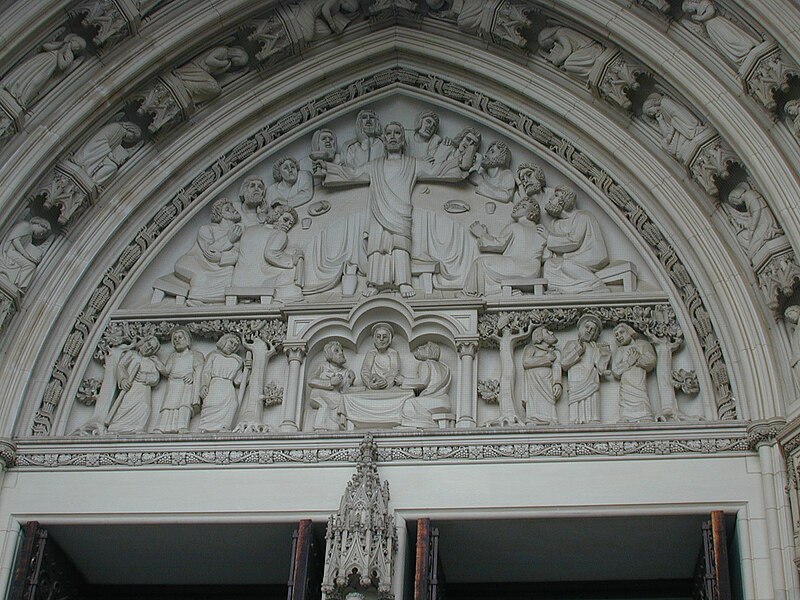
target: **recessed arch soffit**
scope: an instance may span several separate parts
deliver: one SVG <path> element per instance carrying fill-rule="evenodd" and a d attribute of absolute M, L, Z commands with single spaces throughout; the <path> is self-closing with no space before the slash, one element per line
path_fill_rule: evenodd
<path fill-rule="evenodd" d="M 706 116 L 693 105 L 691 112 L 705 117 L 697 120 L 701 122 L 697 126 L 698 130 L 702 131 L 709 138 L 703 141 L 708 143 L 703 149 L 708 151 L 708 155 L 697 155 L 692 158 L 699 159 L 700 166 L 694 171 L 694 178 L 700 182 L 702 188 L 711 193 L 712 196 L 716 192 L 715 187 L 716 182 L 713 176 L 716 172 L 727 174 L 729 165 L 727 160 L 734 161 L 736 154 L 732 149 L 738 145 L 733 142 L 727 143 L 717 138 L 713 134 L 713 129 L 706 126 L 711 123 L 717 124 L 722 131 L 725 126 L 725 120 L 716 118 L 712 116 Z M 483 45 L 485 42 L 479 38 L 483 34 L 485 38 L 491 37 L 491 31 L 478 29 L 474 32 L 466 31 L 458 32 L 458 23 L 448 22 L 448 19 L 442 19 L 440 23 L 436 18 L 427 15 L 422 19 L 423 29 L 426 25 L 425 20 L 430 18 L 435 23 L 431 26 L 438 32 L 456 37 L 466 33 L 468 42 L 474 45 Z M 355 19 L 353 23 L 349 23 L 341 36 L 335 37 L 337 43 L 341 42 L 343 43 L 349 38 L 346 36 L 368 35 L 368 30 L 373 29 L 378 29 L 382 26 L 376 20 L 360 23 Z M 62 142 L 54 146 L 60 146 L 69 152 L 77 147 L 81 139 L 86 140 L 88 135 L 86 131 L 81 131 L 74 123 L 71 127 L 68 127 Z M 603 84 L 601 80 L 598 80 L 590 86 L 597 95 L 604 99 L 612 109 L 608 112 L 612 113 L 616 109 L 621 116 L 625 114 L 623 107 L 625 103 L 624 96 L 619 95 L 619 90 L 616 90 L 616 99 L 609 103 L 607 99 L 612 96 L 603 91 Z M 615 55 L 613 51 L 605 53 L 605 60 L 611 57 L 611 61 L 605 67 L 613 66 L 614 60 L 616 60 L 618 65 L 622 59 L 627 59 L 627 64 L 632 67 L 632 70 L 626 70 L 624 62 L 619 69 L 612 69 L 624 78 L 627 73 L 637 74 L 636 63 L 630 57 Z M 210 110 L 214 109 L 222 102 L 227 101 L 235 97 L 236 88 L 236 82 L 234 79 L 228 91 L 226 81 L 221 86 L 221 94 L 219 98 L 214 98 L 207 108 Z M 13 136 L 6 144 L 5 152 L 11 152 L 20 157 L 25 156 L 21 151 L 22 142 L 30 137 L 29 132 L 23 131 L 17 136 Z M 567 73 L 565 81 L 561 81 L 562 89 L 571 94 L 575 94 L 575 88 L 587 83 L 581 80 L 581 76 L 575 70 L 571 74 Z M 644 23 L 647 28 L 657 29 L 659 25 L 654 25 L 653 19 L 659 19 L 660 17 L 650 15 L 647 13 L 636 13 L 640 8 L 636 8 L 630 13 L 634 16 L 629 18 L 630 23 Z M 677 91 L 680 87 L 687 88 L 686 84 L 677 85 L 678 82 L 669 82 L 665 81 L 661 84 L 666 95 L 673 95 L 678 98 L 677 103 L 686 102 L 683 98 L 688 98 L 692 95 L 687 93 L 681 94 Z M 794 275 L 792 269 L 793 259 L 788 259 L 788 266 L 785 260 L 776 267 L 779 272 L 789 283 L 785 287 L 792 288 Z M 544 73 L 553 78 L 553 70 L 544 63 L 538 58 L 531 56 L 525 59 L 530 65 L 532 76 L 540 68 L 544 68 Z M 770 173 L 762 174 L 754 169 L 754 173 L 746 173 L 752 176 L 754 183 L 754 187 L 759 186 L 760 176 L 767 179 L 763 189 L 768 185 L 771 187 L 778 187 L 776 178 L 772 177 Z M 591 26 L 597 23 L 591 19 L 598 19 L 597 15 L 590 15 L 584 14 L 583 17 L 586 22 L 574 24 L 575 29 L 581 32 L 592 32 Z M 509 50 L 498 46 L 493 49 L 504 58 L 512 62 L 520 62 L 520 53 L 516 50 Z M 326 43 L 330 44 L 334 43 L 332 39 L 325 39 L 313 42 L 303 49 L 303 52 L 313 59 L 314 53 L 314 45 L 319 44 L 323 47 L 318 51 L 324 54 L 324 47 Z M 85 218 L 81 220 L 78 219 L 82 210 L 86 208 L 79 205 L 77 210 L 73 213 L 68 215 L 66 221 L 74 220 L 82 227 L 90 226 Z M 156 146 L 160 145 L 167 145 L 169 138 L 169 130 L 163 132 L 163 136 L 156 130 L 157 135 L 150 143 Z M 644 127 L 640 127 L 644 133 L 642 137 L 649 137 L 657 143 L 662 133 L 651 126 L 649 131 Z M 770 283 L 765 297 L 767 302 L 773 305 L 780 303 L 776 298 L 776 289 L 769 288 Z M 35 192 L 55 184 L 49 174 L 45 176 L 45 186 L 38 186 L 34 189 L 26 189 L 25 192 Z M 133 172 L 125 173 L 125 164 L 119 172 L 114 175 L 118 176 L 121 181 L 136 175 Z M 557 15 L 543 15 L 547 17 L 552 17 L 559 21 L 563 24 L 570 25 L 562 13 Z M 563 10 L 561 12 L 573 11 L 577 14 L 579 7 L 568 6 L 566 2 L 563 6 L 556 7 Z M 236 10 L 231 10 L 231 14 L 226 15 L 226 18 L 220 18 L 227 25 L 231 25 L 235 19 L 230 15 L 236 12 Z M 225 34 L 221 33 L 219 36 L 210 36 L 216 45 L 225 41 Z M 176 135 L 184 135 L 180 133 L 185 131 L 186 127 L 179 124 L 171 130 Z M 83 76 L 91 78 L 92 76 L 88 69 L 74 74 L 77 76 Z M 140 82 L 146 80 L 151 75 L 143 76 L 144 71 L 140 70 L 139 77 L 135 81 Z M 95 202 L 102 203 L 104 199 L 102 193 L 95 199 L 91 199 L 88 204 Z M 399 22 L 401 27 L 406 27 L 409 23 L 404 21 L 405 16 L 399 16 Z M 131 89 L 143 89 L 148 87 L 146 86 L 136 85 L 128 81 Z M 201 45 L 195 44 L 195 48 L 200 50 L 202 55 L 202 48 L 210 49 L 209 44 Z M 767 197 L 766 201 L 772 205 L 777 206 L 775 197 Z M 493 39 L 488 45 L 491 51 L 496 40 L 503 41 L 502 37 Z M 784 164 L 791 159 L 790 155 L 788 159 L 784 154 L 778 163 Z M 108 189 L 112 192 L 117 182 L 112 180 L 108 185 Z M 200 103 L 200 111 L 196 114 L 195 118 L 202 118 L 203 105 Z M 755 121 L 757 129 L 760 125 L 758 116 L 757 115 L 755 119 L 750 119 L 751 125 Z M 59 93 L 57 85 L 50 94 L 55 98 Z M 38 172 L 32 179 L 30 172 L 28 175 L 28 183 L 42 174 Z M 175 68 L 161 70 L 162 73 L 174 73 Z M 692 188 L 692 194 L 699 198 L 698 188 Z M 181 64 L 186 64 L 185 61 L 178 60 L 172 63 L 180 67 Z M 92 126 L 87 128 L 97 130 L 97 126 L 103 124 L 94 122 Z M 67 139 L 77 140 L 78 144 L 71 144 L 65 143 Z M 606 50 L 614 46 L 606 41 L 603 44 Z M 20 190 L 21 183 L 17 182 L 16 187 L 12 185 L 10 189 Z M 131 156 L 130 166 L 136 165 L 135 156 Z M 166 12 L 168 8 L 175 9 L 175 4 L 169 4 L 164 9 Z M 37 116 L 38 105 L 36 105 L 36 110 L 33 111 L 33 119 L 35 120 Z M 179 121 L 189 115 L 180 112 Z M 784 246 L 784 253 L 780 256 L 786 260 L 787 253 Z M 51 96 L 46 96 L 42 103 L 45 105 Z M 227 30 L 228 34 L 236 28 L 230 26 Z M 105 55 L 110 58 L 113 53 L 113 49 Z M 695 92 L 698 98 L 702 97 L 702 92 Z M 675 159 L 686 163 L 686 157 L 679 159 Z M 420 26 L 418 22 L 412 22 L 415 27 Z M 262 72 L 258 77 L 264 77 L 266 72 Z M 239 27 L 243 23 L 237 22 L 235 27 Z M 187 112 L 194 110 L 194 107 L 189 107 Z M 65 84 L 67 80 L 71 74 L 68 74 L 65 78 Z M 599 41 L 603 38 L 594 34 Z M 540 19 L 544 16 L 540 14 L 536 17 Z M 237 16 L 241 16 L 244 12 L 240 11 Z M 638 124 L 634 124 L 634 129 L 638 128 Z M 55 182 L 56 188 L 58 191 L 58 182 Z M 643 61 L 642 65 L 650 66 Z M 764 153 L 762 153 L 755 156 L 761 157 Z M 685 165 L 690 167 L 690 173 L 692 172 L 691 165 Z M 158 13 L 154 13 L 154 21 Z M 87 195 L 91 197 L 91 189 Z M 251 15 L 245 15 L 245 20 Z M 19 297 L 13 300 L 19 302 Z M 121 97 L 125 97 L 125 94 L 120 94 Z M 777 290 L 777 294 L 780 295 L 780 290 Z M 14 212 L 19 213 L 19 208 Z M 779 214 L 784 214 L 778 209 Z M 590 12 L 584 9 L 584 13 Z M 177 51 L 173 55 L 178 56 Z M 585 101 L 584 97 L 579 101 Z M 556 76 L 555 81 L 559 80 Z M 747 103 L 746 98 L 743 102 Z M 473 36 L 470 41 L 470 35 Z M 128 40 L 129 46 L 131 40 Z M 78 83 L 72 83 L 74 86 Z M 608 107 L 604 109 L 600 109 L 605 111 Z M 357 29 L 361 26 L 361 30 Z M 107 117 L 111 115 L 107 113 Z M 48 147 L 52 150 L 52 146 Z M 59 161 L 63 161 L 63 157 Z"/>

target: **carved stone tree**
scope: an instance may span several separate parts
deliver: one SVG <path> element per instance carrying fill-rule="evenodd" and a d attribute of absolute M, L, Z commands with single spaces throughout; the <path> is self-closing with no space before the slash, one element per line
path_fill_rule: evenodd
<path fill-rule="evenodd" d="M 248 382 L 247 390 L 241 407 L 239 420 L 233 432 L 240 433 L 261 433 L 269 431 L 269 426 L 263 423 L 262 419 L 264 407 L 282 403 L 282 394 L 278 398 L 270 393 L 270 385 L 265 380 L 266 373 L 270 358 L 275 355 L 286 334 L 286 323 L 278 319 L 273 319 L 265 322 L 264 326 L 250 338 L 244 338 L 243 345 L 248 349 L 248 356 L 251 366 L 247 367 L 251 371 Z"/>
<path fill-rule="evenodd" d="M 360 444 L 357 461 L 357 471 L 348 483 L 338 511 L 329 517 L 326 538 L 326 553 L 322 589 L 328 599 L 340 600 L 354 592 L 364 595 L 376 592 L 379 599 L 393 599 L 392 584 L 397 541 L 394 517 L 388 509 L 389 495 L 388 482 L 381 483 L 377 468 L 377 446 L 369 433 Z"/>
<path fill-rule="evenodd" d="M 481 343 L 486 347 L 498 347 L 500 354 L 500 369 L 499 392 L 496 397 L 500 408 L 500 415 L 485 425 L 492 426 L 524 425 L 524 421 L 519 417 L 514 400 L 514 383 L 515 377 L 514 350 L 519 343 L 530 337 L 534 325 L 524 313 L 510 313 L 488 314 L 482 316 L 479 323 L 479 331 Z"/>

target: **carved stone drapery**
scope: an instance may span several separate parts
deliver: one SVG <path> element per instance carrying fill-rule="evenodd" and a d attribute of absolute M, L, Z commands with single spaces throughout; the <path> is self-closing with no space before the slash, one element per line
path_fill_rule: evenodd
<path fill-rule="evenodd" d="M 718 340 L 703 302 L 687 270 L 666 238 L 632 197 L 605 171 L 568 141 L 526 115 L 485 95 L 434 75 L 422 73 L 403 68 L 382 71 L 326 93 L 269 122 L 249 139 L 243 140 L 206 170 L 200 173 L 159 210 L 151 222 L 139 232 L 109 270 L 98 288 L 92 293 L 55 365 L 40 408 L 35 417 L 33 429 L 36 435 L 49 435 L 55 408 L 60 401 L 78 355 L 94 324 L 121 282 L 162 231 L 214 183 L 236 171 L 238 165 L 257 152 L 309 120 L 355 99 L 399 83 L 416 88 L 481 112 L 516 130 L 570 164 L 618 208 L 654 252 L 678 290 L 697 331 L 714 387 L 715 398 L 720 418 L 734 418 L 735 412 L 727 370 Z M 288 415 L 289 395 L 291 390 L 287 389 L 286 411 Z"/>
<path fill-rule="evenodd" d="M 333 600 L 342 600 L 348 591 L 376 590 L 379 600 L 390 600 L 394 598 L 392 590 L 395 556 L 397 549 L 397 536 L 393 515 L 388 508 L 389 498 L 388 482 L 381 483 L 377 468 L 378 449 L 372 437 L 367 434 L 359 448 L 356 473 L 348 483 L 338 511 L 329 517 L 326 538 L 326 552 L 322 591 Z"/>

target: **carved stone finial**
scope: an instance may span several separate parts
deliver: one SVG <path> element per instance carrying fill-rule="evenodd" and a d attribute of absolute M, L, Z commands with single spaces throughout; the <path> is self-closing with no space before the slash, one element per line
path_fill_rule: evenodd
<path fill-rule="evenodd" d="M 377 469 L 377 447 L 371 435 L 367 434 L 358 448 L 357 472 L 348 483 L 338 511 L 330 516 L 326 535 L 327 547 L 322 586 L 322 590 L 329 599 L 340 600 L 368 590 L 375 590 L 381 599 L 393 599 L 392 584 L 394 561 L 397 548 L 397 537 L 393 516 L 388 509 L 389 493 L 388 483 L 381 484 Z"/>

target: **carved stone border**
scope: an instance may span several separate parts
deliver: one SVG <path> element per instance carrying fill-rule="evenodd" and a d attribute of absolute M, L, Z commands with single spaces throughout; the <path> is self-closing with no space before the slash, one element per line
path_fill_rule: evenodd
<path fill-rule="evenodd" d="M 474 440 L 457 439 L 450 442 L 439 439 L 427 442 L 417 440 L 404 444 L 395 440 L 380 441 L 381 433 L 373 432 L 379 440 L 378 458 L 381 463 L 411 462 L 464 461 L 474 462 L 500 460 L 571 459 L 582 457 L 636 457 L 703 456 L 719 454 L 750 454 L 761 440 L 737 428 L 728 435 L 718 431 L 705 436 L 683 430 L 676 437 L 655 437 L 652 431 L 627 436 L 618 432 L 613 437 L 576 439 L 568 434 L 524 434 L 508 430 L 508 442 L 498 441 L 495 429 L 491 433 L 492 441 L 486 441 L 487 433 L 480 431 L 473 435 Z M 151 445 L 150 449 L 131 450 L 130 445 L 136 441 L 120 439 L 116 442 L 107 442 L 102 449 L 90 451 L 48 444 L 41 447 L 20 441 L 9 466 L 24 468 L 83 468 L 126 467 L 186 467 L 212 465 L 315 465 L 331 463 L 354 463 L 358 456 L 360 434 L 334 440 L 336 444 L 311 447 L 302 438 L 278 447 L 273 440 L 264 445 L 263 440 L 243 440 L 231 443 L 230 438 L 213 441 L 182 441 L 179 445 L 166 441 Z M 226 448 L 213 447 L 221 442 Z M 561 435 L 570 439 L 558 440 Z"/>
<path fill-rule="evenodd" d="M 516 130 L 568 162 L 612 202 L 633 225 L 652 249 L 677 288 L 695 326 L 712 380 L 719 417 L 724 420 L 736 419 L 736 406 L 724 357 L 709 314 L 688 271 L 656 224 L 613 177 L 567 140 L 527 115 L 511 108 L 491 97 L 430 73 L 424 73 L 396 66 L 359 79 L 328 92 L 275 119 L 254 134 L 241 141 L 177 192 L 139 232 L 108 270 L 80 313 L 54 365 L 51 377 L 33 421 L 31 432 L 34 436 L 49 436 L 54 416 L 77 359 L 98 318 L 123 280 L 161 233 L 207 189 L 222 178 L 237 172 L 237 165 L 311 119 L 355 100 L 367 98 L 374 92 L 399 84 L 422 90 L 470 107 Z"/>

